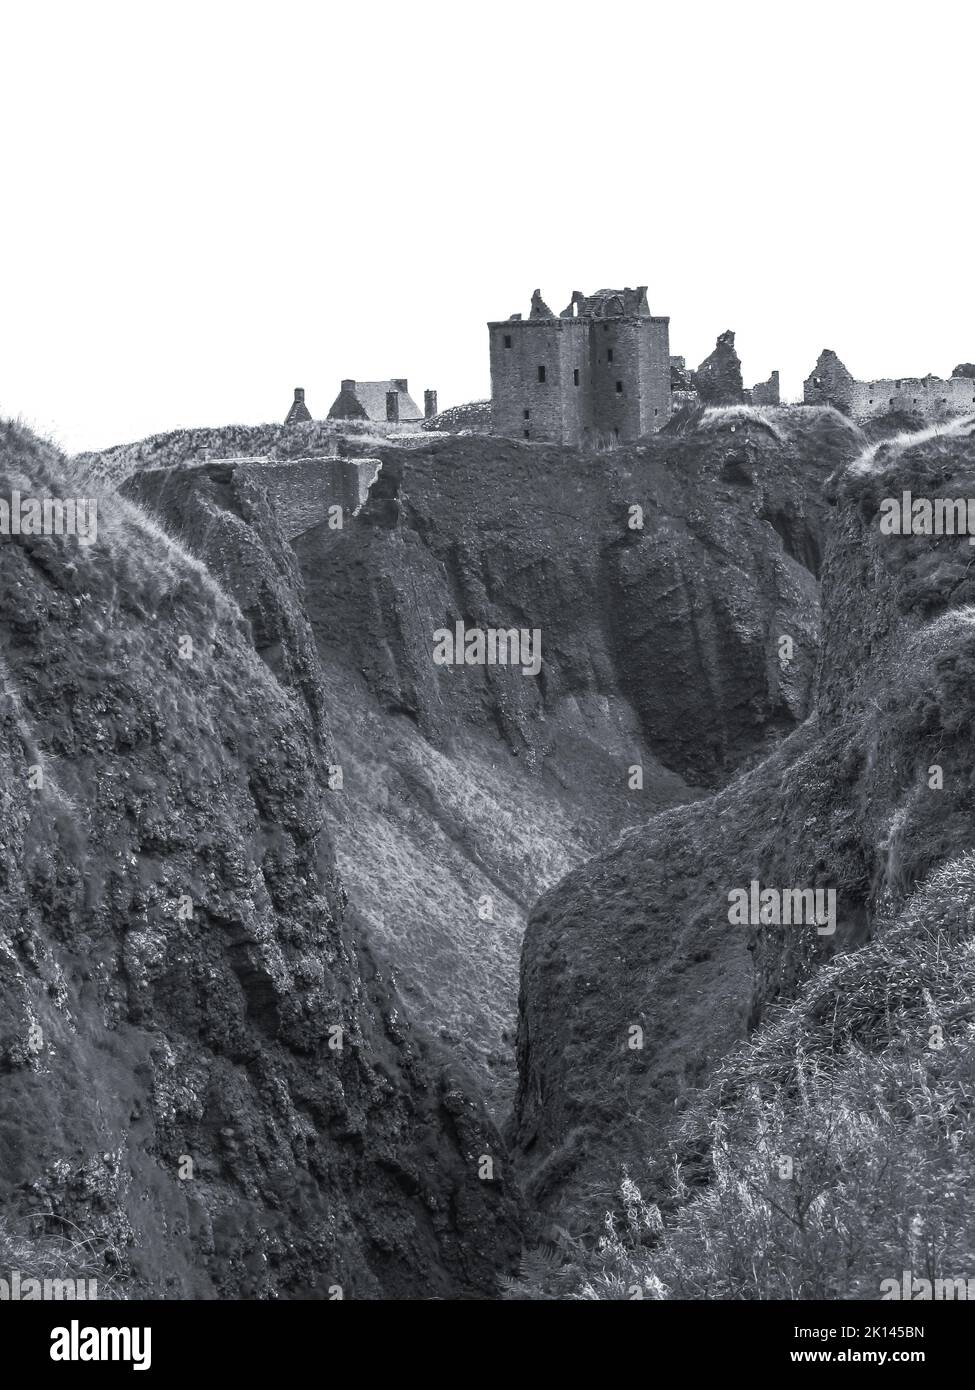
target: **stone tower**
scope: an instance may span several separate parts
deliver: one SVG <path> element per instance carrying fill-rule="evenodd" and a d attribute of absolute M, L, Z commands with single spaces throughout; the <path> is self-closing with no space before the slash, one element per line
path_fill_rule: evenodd
<path fill-rule="evenodd" d="M 496 434 L 580 445 L 602 438 L 633 440 L 662 428 L 672 413 L 668 318 L 650 314 L 645 286 L 636 289 L 602 290 L 589 297 L 575 290 L 567 308 L 556 317 L 536 289 L 527 320 L 520 315 L 489 324 L 492 395 L 492 429 Z"/>

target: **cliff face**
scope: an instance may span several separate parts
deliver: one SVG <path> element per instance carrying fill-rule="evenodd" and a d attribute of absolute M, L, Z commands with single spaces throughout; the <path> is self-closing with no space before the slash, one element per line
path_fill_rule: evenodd
<path fill-rule="evenodd" d="M 839 468 L 829 487 L 837 515 L 823 569 L 823 641 L 816 715 L 763 762 L 708 800 L 670 811 L 624 837 L 619 846 L 573 873 L 537 904 L 529 922 L 523 952 L 518 1043 L 519 1087 L 514 1132 L 534 1194 L 542 1201 L 578 1203 L 580 1192 L 625 1161 L 646 1174 L 650 1154 L 671 1135 L 683 1105 L 732 1045 L 763 1020 L 772 1001 L 789 996 L 827 955 L 863 942 L 879 909 L 904 901 L 920 879 L 970 845 L 973 828 L 971 747 L 975 661 L 970 548 L 965 537 L 884 536 L 879 527 L 880 503 L 909 489 L 916 496 L 966 497 L 975 485 L 975 442 L 971 419 L 935 436 L 933 432 L 867 449 L 855 466 Z M 763 887 L 836 890 L 836 934 L 820 934 L 814 926 L 732 925 L 728 893 L 755 880 Z"/>
<path fill-rule="evenodd" d="M 489 1295 L 519 1245 L 518 1214 L 497 1134 L 443 1070 L 440 1054 L 407 1021 L 396 989 L 364 945 L 335 870 L 326 822 L 330 735 L 314 649 L 297 599 L 295 567 L 259 495 L 240 492 L 220 470 L 174 488 L 164 503 L 213 568 L 193 558 L 124 498 L 99 492 L 98 540 L 88 548 L 67 537 L 13 537 L 0 547 L 3 649 L 0 923 L 0 1210 L 38 1237 L 80 1227 L 106 1255 L 128 1292 L 175 1296 L 327 1296 L 338 1285 L 347 1297 Z M 3 495 L 93 495 L 51 450 L 9 425 L 0 438 Z"/>
<path fill-rule="evenodd" d="M 827 473 L 858 448 L 856 431 L 829 412 L 782 412 L 776 424 L 744 411 L 702 416 L 678 433 L 593 458 L 569 451 L 495 440 L 451 439 L 384 453 L 382 471 L 360 516 L 341 532 L 313 528 L 295 543 L 305 581 L 309 615 L 323 658 L 344 789 L 335 802 L 334 834 L 344 878 L 414 1008 L 464 1060 L 500 1119 L 513 1096 L 513 1035 L 521 938 L 528 909 L 541 891 L 654 812 L 697 797 L 794 728 L 808 710 L 817 649 L 817 582 L 826 511 L 820 492 Z M 438 666 L 432 659 L 435 632 L 459 621 L 476 628 L 524 629 L 540 633 L 542 665 L 537 678 L 499 666 Z"/>
<path fill-rule="evenodd" d="M 707 413 L 687 431 L 597 457 L 507 441 L 466 439 L 383 453 L 383 470 L 354 526 L 340 535 L 318 527 L 295 544 L 306 577 L 312 621 L 321 642 L 361 672 L 380 703 L 407 716 L 434 742 L 456 725 L 497 728 L 513 753 L 540 766 L 556 741 L 548 725 L 580 701 L 625 697 L 639 719 L 639 735 L 654 755 L 689 781 L 712 785 L 765 745 L 768 728 L 792 728 L 808 710 L 816 643 L 816 583 L 826 508 L 819 495 L 826 475 L 855 450 L 859 434 L 831 412 L 782 412 L 782 424 L 769 424 L 747 409 Z M 543 668 L 536 679 L 498 666 L 447 668 L 433 662 L 434 631 L 461 621 L 468 627 L 539 630 Z M 781 635 L 793 636 L 793 657 L 780 658 Z"/>
<path fill-rule="evenodd" d="M 288 547 L 255 471 L 231 461 L 199 464 L 163 440 L 145 461 L 175 465 L 130 476 L 122 492 L 145 505 L 204 562 L 244 619 L 251 662 L 298 717 L 304 740 L 294 755 L 315 790 L 304 835 L 331 843 L 350 905 L 335 912 L 338 931 L 354 928 L 355 957 L 367 977 L 388 973 L 410 1016 L 430 1030 L 501 1121 L 513 1100 L 519 954 L 528 909 L 541 892 L 653 814 L 692 801 L 710 816 L 706 790 L 759 760 L 802 722 L 811 702 L 818 641 L 818 575 L 826 525 L 823 480 L 861 446 L 857 431 L 829 411 L 781 411 L 769 416 L 745 408 L 704 412 L 640 446 L 595 456 L 505 441 L 451 438 L 383 450 L 381 472 L 362 511 L 338 530 L 314 527 Z M 504 666 L 444 666 L 433 662 L 434 633 L 462 621 L 469 628 L 522 629 L 541 640 L 541 669 L 535 677 Z M 440 1278 L 473 1285 L 510 1236 L 512 1215 L 503 1202 L 481 1266 L 468 1272 L 450 1265 Z M 247 708 L 258 709 L 262 748 L 275 746 L 258 690 Z M 234 729 L 244 716 L 238 699 L 219 714 Z M 436 1141 L 435 1150 L 449 1169 L 454 1150 Z M 417 1117 L 440 1132 L 426 1100 Z M 575 1094 L 569 1084 L 564 1103 L 570 1129 Z M 693 876 L 694 843 L 688 843 L 683 871 Z M 359 1230 L 361 1212 L 350 1200 L 349 1224 Z M 370 1232 L 389 1224 L 365 1217 Z M 495 1153 L 489 1136 L 477 1153 Z"/>

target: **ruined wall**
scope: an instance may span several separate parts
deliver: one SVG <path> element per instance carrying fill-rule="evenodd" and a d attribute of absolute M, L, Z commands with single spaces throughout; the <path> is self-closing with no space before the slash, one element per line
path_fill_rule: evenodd
<path fill-rule="evenodd" d="M 804 404 L 831 405 L 847 415 L 851 415 L 854 390 L 857 383 L 849 371 L 832 350 L 825 349 L 821 354 L 813 371 L 804 383 Z"/>
<path fill-rule="evenodd" d="M 975 412 L 975 381 L 967 377 L 953 377 L 947 380 L 931 376 L 923 378 L 878 379 L 867 382 L 857 381 L 832 350 L 824 350 L 810 376 L 804 383 L 804 403 L 809 404 L 832 404 L 856 421 L 862 421 L 896 412 L 911 414 L 932 421 Z"/>
<path fill-rule="evenodd" d="M 727 405 L 740 404 L 745 400 L 740 361 L 735 346 L 735 334 L 733 330 L 726 330 L 717 337 L 715 348 L 693 374 L 693 383 L 702 401 L 709 405 Z"/>
<path fill-rule="evenodd" d="M 850 413 L 855 420 L 864 420 L 894 411 L 901 411 L 921 415 L 926 419 L 935 420 L 975 412 L 975 381 L 965 378 L 953 378 L 946 380 L 934 377 L 921 378 L 881 379 L 871 382 L 854 382 L 850 394 Z"/>
<path fill-rule="evenodd" d="M 268 489 L 277 520 L 286 537 L 291 540 L 313 526 L 327 520 L 331 505 L 341 505 L 344 511 L 343 524 L 347 525 L 353 513 L 365 499 L 369 486 L 379 467 L 379 460 L 374 458 L 318 458 L 291 461 L 255 460 L 234 461 L 236 473 L 254 480 Z"/>
<path fill-rule="evenodd" d="M 757 406 L 778 406 L 780 402 L 780 382 L 779 373 L 776 369 L 765 382 L 757 383 L 747 394 L 750 398 L 751 403 Z"/>

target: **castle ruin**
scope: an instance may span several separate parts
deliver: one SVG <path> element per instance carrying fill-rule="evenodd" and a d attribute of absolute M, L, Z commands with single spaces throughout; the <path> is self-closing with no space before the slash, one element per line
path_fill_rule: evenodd
<path fill-rule="evenodd" d="M 671 415 L 671 379 L 669 345 L 669 318 L 651 315 L 646 287 L 601 290 L 588 297 L 575 290 L 567 307 L 557 317 L 535 290 L 527 320 L 520 315 L 489 323 L 493 434 L 580 446 L 601 436 L 623 441 L 634 440 L 663 427 Z"/>
<path fill-rule="evenodd" d="M 831 349 L 824 349 L 810 375 L 804 382 L 804 403 L 808 405 L 831 405 L 858 423 L 893 412 L 910 414 L 932 422 L 975 412 L 975 380 L 968 376 L 956 374 L 947 379 L 930 376 L 921 378 L 880 379 L 869 382 L 857 381 Z"/>

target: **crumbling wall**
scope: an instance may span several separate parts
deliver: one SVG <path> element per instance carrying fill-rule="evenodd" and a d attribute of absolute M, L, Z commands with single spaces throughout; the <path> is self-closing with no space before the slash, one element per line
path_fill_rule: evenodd
<path fill-rule="evenodd" d="M 831 404 L 856 421 L 860 422 L 892 413 L 910 414 L 931 422 L 975 412 L 975 380 L 963 375 L 956 375 L 947 380 L 930 375 L 924 378 L 878 379 L 871 381 L 857 381 L 833 351 L 827 349 L 822 352 L 812 373 L 804 382 L 804 403 L 809 404 Z"/>
<path fill-rule="evenodd" d="M 856 385 L 855 379 L 833 350 L 824 349 L 809 377 L 804 381 L 804 403 L 818 405 L 831 405 L 847 415 L 852 415 L 853 398 Z"/>
<path fill-rule="evenodd" d="M 873 382 L 855 382 L 851 394 L 851 416 L 859 421 L 891 412 L 902 412 L 915 414 L 932 421 L 975 412 L 975 381 L 967 378 L 954 378 L 946 380 L 931 376 L 924 378 L 880 379 Z"/>
<path fill-rule="evenodd" d="M 780 382 L 778 370 L 774 370 L 766 381 L 758 383 L 746 393 L 749 397 L 752 404 L 759 406 L 778 406 L 780 402 Z"/>
<path fill-rule="evenodd" d="M 723 405 L 742 404 L 745 400 L 740 361 L 736 352 L 734 331 L 728 330 L 718 336 L 714 350 L 700 365 L 693 375 L 693 382 L 702 402 L 709 405 Z"/>

